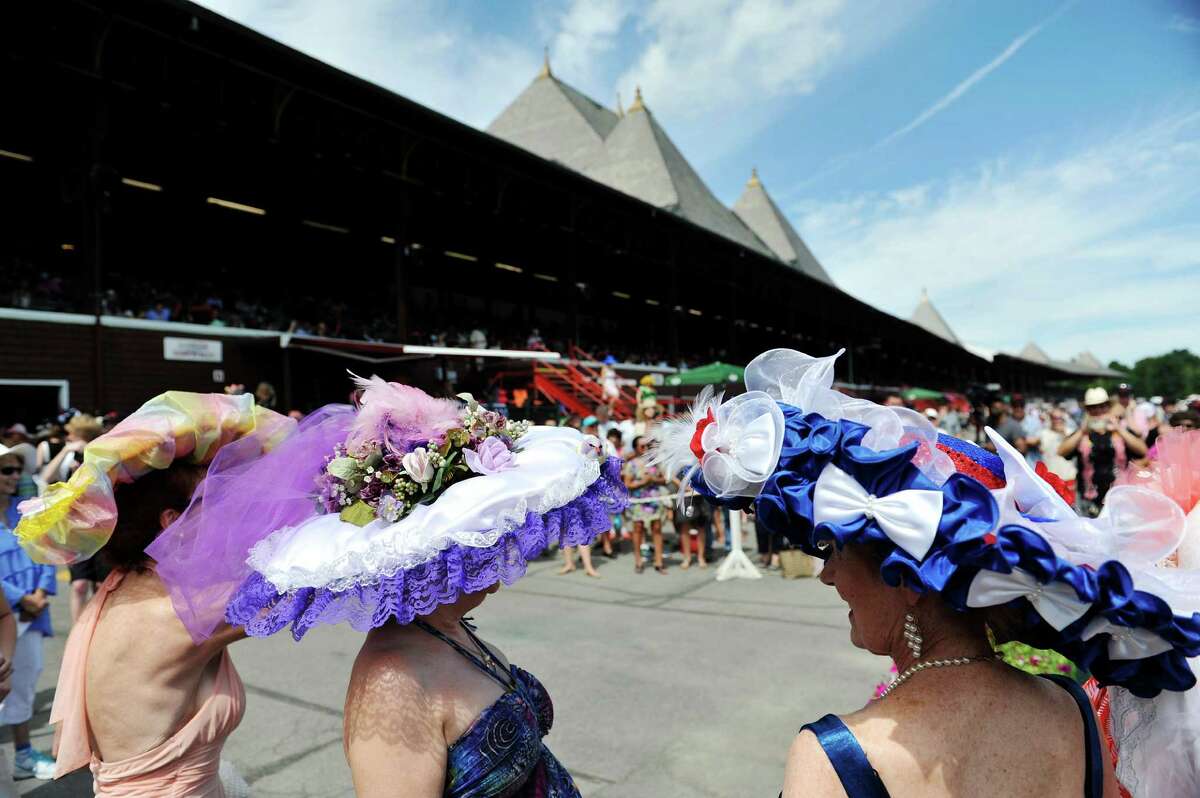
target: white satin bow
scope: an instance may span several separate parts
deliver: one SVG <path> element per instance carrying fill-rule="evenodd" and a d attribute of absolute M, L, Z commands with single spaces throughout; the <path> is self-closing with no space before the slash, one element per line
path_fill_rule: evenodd
<path fill-rule="evenodd" d="M 1133 628 L 1117 625 L 1102 617 L 1097 617 L 1087 624 L 1081 636 L 1085 640 L 1090 639 L 1098 634 L 1110 634 L 1108 649 L 1109 658 L 1113 660 L 1134 660 L 1148 658 L 1173 649 L 1172 645 L 1156 633 L 1144 628 Z"/>
<path fill-rule="evenodd" d="M 917 559 L 922 560 L 934 542 L 942 511 L 942 493 L 936 490 L 907 489 L 882 497 L 871 495 L 851 476 L 833 464 L 828 464 L 823 470 L 816 483 L 814 494 L 814 523 L 847 524 L 863 517 L 874 521 L 891 541 Z"/>
<path fill-rule="evenodd" d="M 967 605 L 975 608 L 1001 605 L 1018 598 L 1026 598 L 1042 618 L 1056 630 L 1061 631 L 1086 613 L 1091 604 L 1080 601 L 1074 589 L 1068 584 L 1057 582 L 1042 584 L 1030 573 L 1021 569 L 1015 569 L 1009 574 L 982 569 L 974 578 L 968 590 Z"/>

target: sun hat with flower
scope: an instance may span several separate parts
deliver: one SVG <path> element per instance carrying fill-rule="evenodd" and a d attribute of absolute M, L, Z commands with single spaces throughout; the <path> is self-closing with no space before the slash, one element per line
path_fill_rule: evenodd
<path fill-rule="evenodd" d="M 780 348 L 760 355 L 746 367 L 746 392 L 727 401 L 707 390 L 688 413 L 657 428 L 658 457 L 673 474 L 687 468 L 689 485 L 715 503 L 754 509 L 757 523 L 815 556 L 826 557 L 830 547 L 871 542 L 882 553 L 881 574 L 886 583 L 937 594 L 961 611 L 1006 607 L 1007 633 L 1034 645 L 1059 651 L 1105 684 L 1121 685 L 1137 695 L 1187 690 L 1197 683 L 1186 659 L 1200 655 L 1200 571 L 1159 566 L 1183 541 L 1184 517 L 1179 505 L 1161 494 L 1131 485 L 1113 487 L 1098 519 L 1080 518 L 1063 496 L 1066 488 L 1033 468 L 993 430 L 987 431 L 996 453 L 939 433 L 922 414 L 841 394 L 832 388 L 835 356 L 819 358 Z"/>
<path fill-rule="evenodd" d="M 574 429 L 511 421 L 465 394 L 453 399 L 433 398 L 419 389 L 375 378 L 356 378 L 359 393 L 355 405 L 329 405 L 307 416 L 289 436 L 267 453 L 229 447 L 215 458 L 189 509 L 148 548 L 181 618 L 195 639 L 208 637 L 222 620 L 245 627 L 250 636 L 267 636 L 290 626 L 297 641 L 317 623 L 347 622 L 362 632 L 392 621 L 407 623 L 469 593 L 516 581 L 548 544 L 573 545 L 588 543 L 611 526 L 611 516 L 627 502 L 618 459 L 605 457 L 599 441 Z"/>

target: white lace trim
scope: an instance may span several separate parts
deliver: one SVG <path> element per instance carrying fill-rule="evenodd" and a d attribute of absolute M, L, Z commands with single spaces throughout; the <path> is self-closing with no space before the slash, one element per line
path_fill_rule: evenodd
<path fill-rule="evenodd" d="M 452 545 L 482 548 L 493 546 L 503 535 L 524 523 L 528 511 L 543 514 L 562 507 L 580 497 L 600 477 L 601 465 L 597 460 L 576 453 L 553 469 L 559 476 L 548 481 L 519 476 L 511 479 L 534 483 L 534 488 L 514 491 L 499 510 L 493 509 L 495 522 L 482 529 L 472 522 L 471 512 L 430 513 L 444 503 L 463 499 L 470 494 L 462 489 L 485 480 L 505 480 L 507 475 L 518 475 L 521 468 L 452 485 L 436 502 L 393 524 L 377 521 L 362 528 L 342 521 L 334 514 L 319 515 L 299 525 L 276 530 L 253 547 L 246 562 L 282 593 L 307 586 L 342 591 L 359 586 L 366 586 L 432 560 Z"/>

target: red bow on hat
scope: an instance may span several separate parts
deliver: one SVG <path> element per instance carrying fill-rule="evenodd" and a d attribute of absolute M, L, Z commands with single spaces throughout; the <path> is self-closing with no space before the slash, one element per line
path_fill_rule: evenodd
<path fill-rule="evenodd" d="M 716 421 L 713 409 L 709 407 L 706 417 L 697 422 L 694 434 L 690 443 L 690 449 L 699 461 L 703 459 L 705 453 L 702 444 L 702 436 L 705 428 Z"/>

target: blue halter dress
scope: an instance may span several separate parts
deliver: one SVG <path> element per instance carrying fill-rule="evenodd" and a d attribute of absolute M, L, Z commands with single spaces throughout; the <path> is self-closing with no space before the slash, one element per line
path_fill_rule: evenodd
<path fill-rule="evenodd" d="M 837 716 L 830 714 L 811 724 L 807 724 L 801 729 L 813 732 L 830 761 L 848 798 L 891 798 L 888 791 L 853 734 Z M 1085 727 L 1085 775 L 1084 798 L 1103 798 L 1103 768 L 1097 724 L 1089 701 L 1083 690 L 1073 681 L 1063 676 L 1053 675 L 1047 677 L 1069 691 L 1079 707 Z"/>
<path fill-rule="evenodd" d="M 505 688 L 505 693 L 479 715 L 464 734 L 449 746 L 443 798 L 580 798 L 580 794 L 567 771 L 541 741 L 553 724 L 553 706 L 548 694 L 536 677 L 515 666 L 510 666 L 507 681 L 470 651 L 426 624 L 416 621 L 417 626 L 442 640 Z M 491 653 L 464 623 L 468 634 L 481 651 Z"/>

